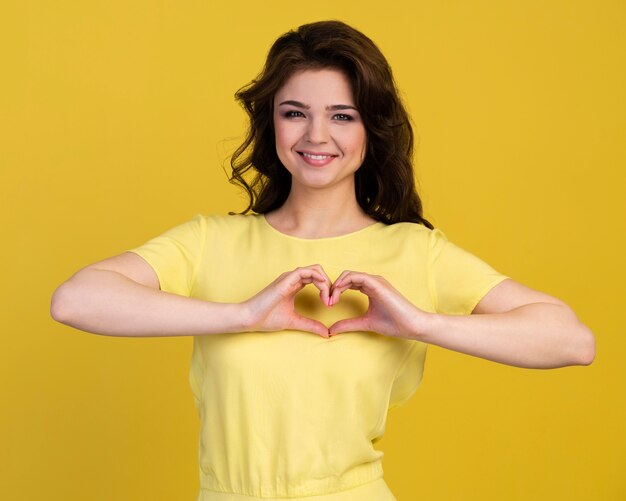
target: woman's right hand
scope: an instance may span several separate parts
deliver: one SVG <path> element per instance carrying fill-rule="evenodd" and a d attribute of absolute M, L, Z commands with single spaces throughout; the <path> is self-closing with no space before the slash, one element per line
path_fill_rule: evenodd
<path fill-rule="evenodd" d="M 244 308 L 246 331 L 276 331 L 288 329 L 311 332 L 324 337 L 329 337 L 329 332 L 327 327 L 319 321 L 302 316 L 295 311 L 295 296 L 305 285 L 312 283 L 319 289 L 322 302 L 328 306 L 329 302 L 331 281 L 319 264 L 303 267 L 299 267 L 293 270 L 282 274 L 265 288 L 241 304 Z"/>

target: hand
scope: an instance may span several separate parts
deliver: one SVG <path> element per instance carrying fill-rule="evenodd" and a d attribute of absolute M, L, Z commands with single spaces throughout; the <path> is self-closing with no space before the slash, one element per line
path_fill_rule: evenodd
<path fill-rule="evenodd" d="M 430 314 L 419 309 L 411 303 L 383 277 L 352 271 L 344 271 L 334 283 L 331 288 L 330 302 L 331 306 L 338 302 L 341 294 L 348 289 L 357 290 L 368 296 L 369 302 L 368 310 L 361 316 L 338 321 L 329 328 L 330 335 L 346 332 L 357 331 L 368 331 L 394 337 L 416 338 L 415 334 L 419 331 L 420 323 L 425 322 Z"/>
<path fill-rule="evenodd" d="M 307 284 L 312 283 L 320 290 L 320 298 L 325 305 L 329 305 L 329 299 L 331 282 L 320 265 L 311 265 L 281 274 L 278 278 L 254 296 L 244 302 L 245 319 L 246 331 L 277 331 L 287 329 L 306 331 L 318 334 L 323 337 L 329 337 L 329 329 L 319 321 L 302 316 L 295 311 L 294 305 L 295 295 Z"/>

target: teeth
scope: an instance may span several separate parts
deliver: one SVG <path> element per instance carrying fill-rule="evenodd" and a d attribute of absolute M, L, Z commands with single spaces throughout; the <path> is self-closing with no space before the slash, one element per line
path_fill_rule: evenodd
<path fill-rule="evenodd" d="M 317 160 L 321 160 L 329 158 L 331 158 L 331 155 L 316 155 L 303 152 L 302 151 L 302 155 L 308 158 L 314 159 Z"/>

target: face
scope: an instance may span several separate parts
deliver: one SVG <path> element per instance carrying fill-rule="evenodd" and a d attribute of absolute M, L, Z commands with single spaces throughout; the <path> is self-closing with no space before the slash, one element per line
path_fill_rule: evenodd
<path fill-rule="evenodd" d="M 361 165 L 365 156 L 366 131 L 354 101 L 350 81 L 342 72 L 332 69 L 306 70 L 295 73 L 276 94 L 274 100 L 274 122 L 277 154 L 282 163 L 292 175 L 292 190 L 303 187 L 316 188 L 340 187 L 354 194 L 354 174 Z"/>

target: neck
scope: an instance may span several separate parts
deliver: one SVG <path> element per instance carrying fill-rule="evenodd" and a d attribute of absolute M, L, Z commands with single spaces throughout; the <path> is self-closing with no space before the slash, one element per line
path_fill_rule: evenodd
<path fill-rule="evenodd" d="M 359 230 L 376 222 L 363 211 L 356 200 L 353 187 L 350 192 L 351 196 L 344 193 L 329 193 L 328 189 L 318 190 L 293 185 L 289 195 L 283 206 L 265 215 L 267 221 L 278 230 L 289 235 L 305 238 L 321 238 L 337 236 Z"/>

